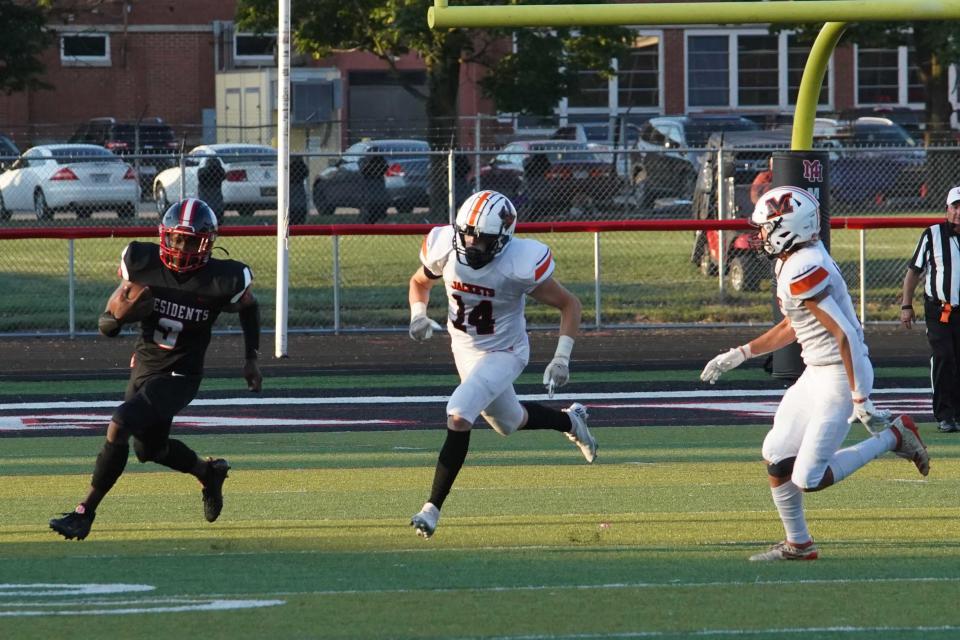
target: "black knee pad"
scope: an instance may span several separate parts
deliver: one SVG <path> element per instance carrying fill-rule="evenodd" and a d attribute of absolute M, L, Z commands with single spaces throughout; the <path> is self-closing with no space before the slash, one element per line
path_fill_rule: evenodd
<path fill-rule="evenodd" d="M 105 493 L 111 489 L 122 474 L 127 462 L 129 451 L 129 444 L 125 441 L 105 442 L 97 457 L 91 483 L 94 488 Z"/>
<path fill-rule="evenodd" d="M 167 448 L 167 441 L 157 442 L 147 441 L 134 437 L 134 451 L 137 458 L 140 463 L 145 463 L 151 461 L 156 461 L 165 455 Z"/>
<path fill-rule="evenodd" d="M 767 468 L 769 476 L 779 478 L 787 478 L 791 477 L 796 459 L 796 457 L 789 457 L 777 463 L 768 463 Z"/>

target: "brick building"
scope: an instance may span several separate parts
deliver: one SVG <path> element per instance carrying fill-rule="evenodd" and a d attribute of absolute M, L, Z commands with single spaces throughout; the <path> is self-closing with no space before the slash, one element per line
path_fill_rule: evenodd
<path fill-rule="evenodd" d="M 65 16 L 50 28 L 57 30 L 57 43 L 43 56 L 48 70 L 44 79 L 55 89 L 0 96 L 0 128 L 22 144 L 65 139 L 82 120 L 109 115 L 121 119 L 160 116 L 192 140 L 215 137 L 216 74 L 236 69 L 273 66 L 273 38 L 237 33 L 233 24 L 236 0 L 106 0 L 98 3 L 76 3 L 88 7 L 85 12 Z M 547 123 L 526 118 L 510 123 L 520 127 L 603 120 L 614 114 L 641 121 L 653 115 L 705 111 L 728 111 L 774 116 L 792 111 L 808 46 L 798 44 L 790 33 L 771 35 L 762 25 L 741 27 L 637 29 L 636 45 L 624 59 L 613 61 L 618 73 L 609 81 L 591 73 L 584 74 L 582 94 L 562 100 Z M 421 135 L 425 122 L 422 104 L 400 88 L 381 61 L 363 52 L 344 52 L 323 60 L 294 59 L 298 64 L 338 68 L 340 72 L 338 117 L 344 143 L 360 135 Z M 892 105 L 923 109 L 923 92 L 908 48 L 862 49 L 847 44 L 835 52 L 822 94 L 821 109 L 830 113 L 857 106 Z M 475 84 L 483 70 L 467 64 L 461 71 L 461 144 L 472 143 L 473 115 L 494 113 L 490 101 L 483 98 Z M 423 67 L 414 55 L 402 57 L 399 66 L 415 84 L 423 85 Z"/>

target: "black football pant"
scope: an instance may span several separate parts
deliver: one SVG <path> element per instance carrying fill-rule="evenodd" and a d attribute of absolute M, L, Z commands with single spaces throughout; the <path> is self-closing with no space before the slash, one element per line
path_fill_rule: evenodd
<path fill-rule="evenodd" d="M 960 309 L 954 309 L 946 323 L 941 322 L 942 307 L 939 303 L 927 301 L 925 305 L 927 336 L 932 352 L 931 365 L 931 380 L 933 392 L 933 413 L 937 421 L 947 421 L 960 419 Z"/>
<path fill-rule="evenodd" d="M 195 454 L 186 455 L 184 444 L 168 439 L 173 418 L 191 402 L 198 392 L 202 377 L 198 375 L 176 375 L 144 371 L 137 365 L 132 372 L 126 391 L 124 403 L 117 408 L 112 419 L 134 438 L 134 449 L 140 462 L 151 460 L 183 472 L 189 472 L 192 464 L 196 459 Z M 168 450 L 175 455 L 168 459 Z"/>

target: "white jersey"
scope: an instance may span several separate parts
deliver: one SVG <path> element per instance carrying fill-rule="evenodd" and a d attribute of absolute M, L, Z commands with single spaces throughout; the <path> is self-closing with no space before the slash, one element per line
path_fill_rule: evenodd
<path fill-rule="evenodd" d="M 455 227 L 448 225 L 432 229 L 424 239 L 420 254 L 421 263 L 431 274 L 443 276 L 448 302 L 447 329 L 451 336 L 453 350 L 478 352 L 513 351 L 526 361 L 529 352 L 525 316 L 525 296 L 552 275 L 555 265 L 550 249 L 539 241 L 513 237 L 491 262 L 479 269 L 474 269 L 458 261 L 454 243 Z"/>
<path fill-rule="evenodd" d="M 802 359 L 806 365 L 825 365 L 842 363 L 839 347 L 834 337 L 827 329 L 803 304 L 804 300 L 816 297 L 823 292 L 834 300 L 849 323 L 855 330 L 865 355 L 867 354 L 862 327 L 857 317 L 845 282 L 837 265 L 820 242 L 816 242 L 791 254 L 786 261 L 778 260 L 776 265 L 778 302 L 784 315 L 789 319 L 802 349 Z"/>

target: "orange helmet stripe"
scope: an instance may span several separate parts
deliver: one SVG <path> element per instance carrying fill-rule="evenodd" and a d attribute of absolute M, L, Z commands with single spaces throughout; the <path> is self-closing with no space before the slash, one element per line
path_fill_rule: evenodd
<path fill-rule="evenodd" d="M 467 226 L 475 226 L 480 213 L 484 206 L 484 205 L 493 193 L 492 191 L 485 191 L 479 195 L 468 219 Z"/>

